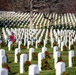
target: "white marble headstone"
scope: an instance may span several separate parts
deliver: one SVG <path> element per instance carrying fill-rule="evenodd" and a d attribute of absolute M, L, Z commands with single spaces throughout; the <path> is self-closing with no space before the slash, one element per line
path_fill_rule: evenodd
<path fill-rule="evenodd" d="M 0 56 L 4 55 L 5 57 L 5 50 L 4 49 L 0 49 Z"/>
<path fill-rule="evenodd" d="M 54 64 L 55 66 L 56 69 L 57 60 L 58 62 L 58 57 L 60 57 L 60 53 L 61 52 L 57 51 L 56 50 L 55 55 L 54 61 L 55 60 L 54 62 L 56 63 Z"/>
<path fill-rule="evenodd" d="M 69 52 L 69 58 L 68 56 L 69 60 L 69 67 L 72 67 L 72 57 L 74 57 L 74 51 L 72 50 L 70 51 Z"/>
<path fill-rule="evenodd" d="M 42 47 L 42 53 L 46 53 L 44 52 L 48 50 L 47 49 L 46 47 Z"/>
<path fill-rule="evenodd" d="M 27 43 L 27 47 L 29 50 L 31 43 L 31 41 L 28 41 Z"/>
<path fill-rule="evenodd" d="M 19 50 L 22 43 L 22 41 L 18 41 L 18 46 Z"/>
<path fill-rule="evenodd" d="M 58 62 L 56 65 L 56 75 L 61 75 L 64 71 L 65 73 L 65 63 L 63 62 Z"/>
<path fill-rule="evenodd" d="M 8 44 L 8 49 L 10 52 L 11 48 L 12 41 L 9 41 Z"/>
<path fill-rule="evenodd" d="M 39 69 L 38 65 L 32 64 L 34 65 L 30 65 L 29 68 L 29 75 L 34 75 L 39 74 Z"/>
<path fill-rule="evenodd" d="M 2 64 L 7 62 L 7 57 L 5 56 L 0 56 L 0 68 L 2 68 Z"/>
<path fill-rule="evenodd" d="M 0 68 L 0 75 L 8 75 L 8 70 L 4 68 Z"/>
<path fill-rule="evenodd" d="M 51 38 L 51 47 L 53 47 L 54 39 L 55 38 Z"/>
<path fill-rule="evenodd" d="M 55 53 L 58 49 L 58 47 L 56 46 L 54 46 L 53 51 L 53 58 L 55 58 Z"/>
<path fill-rule="evenodd" d="M 30 48 L 29 51 L 29 61 L 33 60 L 32 59 L 32 53 L 34 52 L 34 48 Z"/>
<path fill-rule="evenodd" d="M 61 51 L 63 51 L 64 42 L 61 42 Z"/>
<path fill-rule="evenodd" d="M 44 55 L 45 54 L 41 52 L 39 53 L 38 54 L 38 61 L 39 71 L 41 71 L 41 61 L 44 57 L 45 59 Z"/>
<path fill-rule="evenodd" d="M 21 54 L 20 57 L 20 73 L 24 73 L 24 64 L 27 60 L 27 54 Z"/>
<path fill-rule="evenodd" d="M 47 40 L 44 40 L 44 48 L 46 46 L 47 42 Z"/>
<path fill-rule="evenodd" d="M 38 44 L 37 46 L 38 40 L 36 40 L 36 48 L 38 48 Z"/>
<path fill-rule="evenodd" d="M 15 63 L 17 63 L 18 59 L 17 58 L 17 54 L 20 53 L 20 49 L 18 48 L 16 48 L 15 51 Z"/>

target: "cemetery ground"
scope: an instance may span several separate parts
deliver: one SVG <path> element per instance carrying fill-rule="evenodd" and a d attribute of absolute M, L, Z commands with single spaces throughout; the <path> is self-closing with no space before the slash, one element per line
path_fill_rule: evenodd
<path fill-rule="evenodd" d="M 67 13 L 61 16 L 63 17 L 60 18 L 57 13 L 53 13 L 53 15 L 53 16 L 56 21 L 52 23 L 51 24 L 49 20 L 44 18 L 43 13 L 33 13 L 34 18 L 33 16 L 34 29 L 35 28 L 39 29 L 38 30 L 39 31 L 35 31 L 37 32 L 35 33 L 33 38 L 35 37 L 36 39 L 36 34 L 38 35 L 37 38 L 38 37 L 37 41 L 41 39 L 42 38 L 46 43 L 47 37 L 51 42 L 49 43 L 48 41 L 46 47 L 47 47 L 47 51 L 48 51 L 51 58 L 46 59 L 50 62 L 49 63 L 51 68 L 50 70 L 41 70 L 39 74 L 37 75 L 56 75 L 56 71 L 54 66 L 54 62 L 55 58 L 54 60 L 53 55 L 54 52 L 52 46 L 51 48 L 52 39 L 51 41 L 52 37 L 56 40 L 57 35 L 57 31 L 56 33 L 56 37 L 54 33 L 54 36 L 50 37 L 47 35 L 45 34 L 47 34 L 47 30 L 45 29 L 49 29 L 47 28 L 53 25 L 53 28 L 58 29 L 56 28 L 61 29 L 72 29 L 76 30 L 76 21 L 75 14 Z M 20 32 L 20 30 L 16 31 L 15 31 L 14 27 L 18 29 L 19 27 L 20 29 L 24 28 L 22 29 L 26 28 L 28 29 L 30 24 L 30 20 L 29 22 L 30 17 L 29 13 L 24 13 L 8 12 L 2 12 L 2 15 L 0 15 L 0 26 L 3 27 L 4 27 L 4 29 L 5 31 L 4 31 L 7 37 L 9 37 L 10 32 L 16 32 L 15 34 L 16 42 L 17 40 L 22 42 L 21 35 L 22 37 L 22 33 L 24 33 L 23 36 L 25 36 L 25 32 L 28 33 L 25 31 Z M 3 48 L 2 46 L 0 49 L 4 49 L 6 54 L 6 56 L 8 59 L 7 65 L 8 64 L 10 68 L 11 74 L 8 75 L 28 75 L 28 72 L 24 72 L 23 74 L 20 74 L 20 62 L 15 63 L 15 49 L 10 48 L 12 49 L 9 52 L 8 45 L 5 44 Z M 69 50 L 69 46 L 68 45 L 68 50 L 66 51 L 61 51 L 61 49 L 60 49 L 61 47 L 58 47 L 58 52 L 60 52 L 60 56 L 62 56 L 63 61 L 60 62 L 64 62 L 66 66 L 66 71 L 64 71 L 70 75 L 76 75 L 76 67 L 71 67 L 70 69 L 69 65 L 69 61 L 68 57 L 70 49 Z M 19 52 L 23 54 L 27 54 L 27 60 L 29 60 L 29 50 L 31 47 L 28 49 L 27 50 L 27 46 L 24 47 L 26 48 L 22 48 L 21 46 L 21 52 Z M 33 45 L 32 48 L 34 48 L 34 53 L 35 51 L 38 55 L 39 52 L 42 52 L 42 47 L 43 47 L 45 46 L 41 44 L 41 46 L 37 48 L 36 49 L 36 45 Z M 63 41 L 63 38 L 60 44 L 65 41 L 66 31 L 64 36 L 64 34 L 63 33 L 65 32 L 61 33 L 60 31 L 61 35 L 59 36 L 62 36 L 64 39 Z M 32 58 L 31 62 L 31 66 L 33 64 L 37 64 L 39 63 L 38 60 L 33 60 Z M 73 46 L 75 47 L 74 49 L 75 57 L 76 55 L 76 45 Z M 50 19 L 52 15 L 52 14 L 47 14 L 47 15 L 49 18 Z M 2 33 L 2 39 L 5 40 L 7 39 L 4 39 L 4 36 Z M 30 35 L 29 37 L 31 37 L 32 32 L 31 34 L 30 32 L 32 31 L 28 32 L 29 33 L 30 33 Z M 71 36 L 73 39 L 74 41 L 74 37 L 73 35 Z M 11 28 L 12 26 L 14 30 L 11 30 Z M 0 27 L 0 34 L 2 30 L 1 29 Z M 58 35 L 58 38 L 60 38 L 60 39 L 61 41 L 61 37 L 59 37 Z M 8 28 L 7 31 L 6 30 L 6 28 Z M 75 30 L 75 34 L 76 36 L 76 32 Z M 42 30 L 40 31 L 39 28 L 40 29 Z M 44 28 L 45 30 L 45 31 L 43 30 Z M 41 33 L 37 34 L 39 32 Z M 58 41 L 57 39 L 56 43 Z M 69 41 L 72 42 L 72 40 Z M 17 42 L 18 44 L 20 43 L 18 42 Z M 19 39 L 20 36 L 20 41 Z M 17 48 L 19 47 L 18 45 Z M 43 31 L 43 35 L 42 33 Z M 27 33 L 26 35 L 28 35 Z M 40 66 L 39 64 L 38 66 Z M 70 35 L 69 36 L 70 38 Z M 76 39 L 75 40 L 76 42 Z M 42 56 L 41 57 L 42 59 Z"/>
<path fill-rule="evenodd" d="M 9 52 L 8 49 L 7 45 L 3 46 L 5 47 L 1 47 L 2 50 L 3 48 L 6 52 L 8 58 L 8 62 L 7 62 L 10 68 L 11 72 L 11 74 L 9 75 L 28 75 L 28 72 L 26 72 L 22 74 L 20 74 L 20 63 L 18 62 L 19 63 L 14 63 L 14 51 L 16 51 L 11 49 Z M 54 63 L 53 54 L 53 48 L 51 48 L 51 46 L 48 42 L 46 46 L 47 47 L 47 51 L 50 53 L 50 57 L 52 58 L 48 58 L 48 60 L 52 69 L 48 70 L 43 70 L 40 72 L 41 73 L 37 75 L 55 75 Z M 63 51 L 61 52 L 60 47 L 58 50 L 59 52 L 60 50 L 61 54 L 61 55 L 64 61 L 65 61 L 66 67 L 66 72 L 70 75 L 76 75 L 76 67 L 73 67 L 69 68 L 68 65 L 68 51 Z M 29 58 L 29 48 L 28 50 L 26 46 L 23 50 L 21 47 L 21 53 L 24 53 L 28 55 Z M 41 44 L 41 47 L 36 49 L 34 45 L 33 48 L 35 49 L 34 52 L 38 53 L 42 51 L 43 44 L 42 46 Z M 38 64 L 38 61 L 36 61 L 32 60 L 31 63 L 32 64 Z M 74 53 L 75 51 L 75 56 L 76 54 L 76 46 L 74 46 L 75 48 Z"/>

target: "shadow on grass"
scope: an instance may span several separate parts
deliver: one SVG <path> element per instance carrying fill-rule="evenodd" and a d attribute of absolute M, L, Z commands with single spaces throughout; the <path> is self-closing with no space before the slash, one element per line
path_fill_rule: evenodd
<path fill-rule="evenodd" d="M 12 73 L 9 73 L 9 75 L 16 75 L 18 73 L 16 72 Z"/>

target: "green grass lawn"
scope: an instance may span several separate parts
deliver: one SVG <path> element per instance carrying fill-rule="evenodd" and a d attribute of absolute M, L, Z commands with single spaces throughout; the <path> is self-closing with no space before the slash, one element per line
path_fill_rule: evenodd
<path fill-rule="evenodd" d="M 6 44 L 5 46 L 0 48 L 1 49 L 5 49 L 6 53 L 8 57 L 8 63 L 12 74 L 10 75 L 28 75 L 28 72 L 26 72 L 22 74 L 20 74 L 20 63 L 18 62 L 19 63 L 14 63 L 14 50 L 8 51 L 8 48 Z M 46 46 L 48 51 L 50 54 L 51 58 L 49 60 L 50 65 L 52 69 L 53 70 L 42 70 L 39 75 L 55 75 L 54 63 L 53 54 L 53 47 L 52 49 L 50 44 L 47 44 Z M 68 75 L 76 75 L 76 67 L 69 68 L 68 65 L 68 51 L 65 51 L 61 52 L 59 47 L 60 54 L 62 55 L 62 56 L 65 62 L 66 66 L 66 72 L 70 74 Z M 33 48 L 34 48 L 36 53 L 38 53 L 42 51 L 43 44 L 41 47 L 36 49 L 34 45 Z M 21 49 L 21 53 L 26 53 L 28 56 L 29 50 L 28 48 L 27 50 L 27 46 L 25 49 Z M 32 64 L 38 64 L 38 61 L 36 61 L 32 60 L 31 63 Z M 76 45 L 75 47 L 75 50 L 74 51 L 76 55 Z M 43 36 L 43 38 L 44 38 L 44 37 Z"/>
<path fill-rule="evenodd" d="M 23 73 L 25 74 L 20 74 L 19 72 L 20 68 L 19 64 L 20 65 L 19 61 L 18 63 L 14 63 L 14 50 L 8 51 L 8 50 L 7 46 L 3 47 L 2 48 L 3 50 L 4 48 L 8 57 L 8 63 L 10 67 L 10 69 L 12 73 L 11 75 L 28 75 L 28 72 Z M 54 63 L 53 54 L 53 48 L 50 48 L 52 47 L 48 44 L 47 43 L 47 47 L 51 57 L 49 60 L 49 62 L 52 68 L 52 70 L 42 70 L 39 75 L 55 75 Z M 62 52 L 61 53 L 63 58 L 66 64 L 66 72 L 70 73 L 68 74 L 71 75 L 76 75 L 76 69 L 75 71 L 76 67 L 69 68 L 68 65 L 68 51 L 64 51 Z M 25 48 L 26 49 L 21 49 L 21 53 L 25 53 L 28 54 L 29 53 L 29 49 Z M 41 52 L 42 48 L 40 48 L 36 49 L 34 45 L 35 51 L 36 53 Z M 38 62 L 33 60 L 32 59 L 31 64 L 37 64 Z M 76 52 L 76 46 L 75 48 L 75 54 Z M 60 49 L 59 50 L 60 52 Z"/>

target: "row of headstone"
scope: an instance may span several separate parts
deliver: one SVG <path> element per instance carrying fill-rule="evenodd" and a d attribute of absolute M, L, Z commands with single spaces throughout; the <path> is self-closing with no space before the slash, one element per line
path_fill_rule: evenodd
<path fill-rule="evenodd" d="M 26 38 L 25 37 L 24 44 L 26 44 L 27 41 L 27 48 L 29 48 L 29 46 L 30 46 L 31 42 L 30 40 L 26 40 Z M 11 50 L 11 44 L 13 43 L 10 41 L 8 42 L 8 49 L 10 51 Z M 21 42 L 22 40 L 20 41 L 20 40 L 17 42 L 18 43 L 18 48 L 20 48 L 20 46 L 22 43 Z M 30 37 L 33 37 L 34 34 L 38 31 L 37 31 L 34 29 L 35 33 L 33 34 L 33 33 L 31 33 L 32 34 L 32 36 L 29 33 Z M 32 39 L 32 44 L 33 44 L 33 39 Z M 28 36 L 27 35 L 25 35 L 28 38 Z M 30 33 L 31 31 L 29 32 Z M 23 30 L 24 31 L 24 30 Z M 15 32 L 14 32 L 15 33 Z M 20 35 L 20 34 L 19 34 Z M 23 38 L 23 37 L 22 37 Z M 18 40 L 18 39 L 17 39 Z"/>
<path fill-rule="evenodd" d="M 44 54 L 41 52 L 38 54 L 38 66 L 37 65 L 32 65 L 29 67 L 29 71 L 32 71 L 32 75 L 39 74 L 39 71 L 41 71 L 41 61 L 44 58 Z M 27 61 L 27 55 L 26 54 L 22 54 L 20 55 L 20 73 L 23 73 L 24 72 L 24 68 L 23 66 L 25 61 Z M 58 64 L 56 65 L 57 66 L 57 68 L 56 68 L 56 73 L 57 73 L 57 75 L 59 75 L 65 71 L 65 66 L 64 63 L 60 63 L 59 65 Z M 8 71 L 6 69 L 3 69 L 1 70 L 2 73 L 1 75 L 3 74 L 6 73 L 6 75 L 8 75 Z M 60 56 L 60 54 L 58 52 L 56 53 L 56 58 L 57 58 L 57 56 Z M 4 55 L 5 54 L 3 51 L 2 52 L 3 54 L 0 55 Z M 60 70 L 57 69 L 58 68 L 58 66 L 61 66 L 59 67 Z M 30 75 L 30 72 L 29 72 L 29 75 Z M 3 73 L 3 71 L 5 72 Z M 61 69 L 63 69 L 61 70 Z M 1 52 L 0 52 L 1 53 Z M 56 59 L 57 60 L 57 59 Z M 58 65 L 58 66 L 57 65 Z M 36 70 L 36 71 L 35 71 Z M 59 73 L 60 73 L 60 74 Z"/>
<path fill-rule="evenodd" d="M 30 26 L 28 24 L 29 20 L 28 19 L 30 18 L 30 14 L 29 13 L 25 13 L 15 12 L 13 13 L 9 12 L 5 12 L 5 11 L 1 13 L 0 16 L 3 21 L 4 19 L 7 23 L 6 25 L 4 21 L 4 24 L 2 21 L 3 25 L 5 25 L 6 28 L 9 24 L 9 26 L 13 25 L 14 26 L 18 25 L 20 27 L 26 27 L 27 25 Z M 36 26 L 37 29 L 38 27 L 40 28 L 43 26 L 41 25 L 46 26 L 48 27 L 50 24 L 49 25 L 49 20 L 48 20 L 44 18 L 43 17 L 43 13 L 35 13 L 34 11 L 33 16 L 35 16 L 31 19 L 33 19 L 33 24 L 37 25 Z M 58 25 L 60 25 L 60 22 L 63 26 L 63 24 L 67 25 L 67 24 L 71 25 L 71 23 L 74 27 L 75 23 L 75 14 L 67 13 L 63 15 L 62 18 L 57 21 L 54 22 L 55 26 Z M 55 13 L 50 14 L 46 14 L 49 16 L 49 19 L 52 15 L 53 14 L 53 18 L 54 16 L 55 18 L 56 19 L 61 17 L 56 13 Z M 7 21 L 10 20 L 9 22 Z M 6 14 L 7 14 L 7 15 L 6 16 Z M 5 19 L 6 19 L 7 20 L 5 20 Z M 12 20 L 13 20 L 13 21 L 12 22 Z M 17 20 L 19 21 L 16 21 Z M 26 23 L 26 24 L 25 25 L 25 23 Z"/>
<path fill-rule="evenodd" d="M 41 61 L 43 58 L 45 58 L 44 53 L 47 50 L 47 48 L 44 48 L 44 47 L 42 48 L 42 52 L 38 53 L 38 67 L 39 67 L 39 71 L 41 71 Z M 64 72 L 65 70 L 61 72 L 60 70 L 57 69 L 57 61 L 58 61 L 58 57 L 60 57 L 60 52 L 57 51 L 55 52 L 55 56 L 54 56 L 55 58 L 54 58 L 55 59 L 55 69 L 58 70 L 57 75 L 59 74 L 60 75 L 61 73 Z M 74 56 L 74 51 L 69 51 L 69 67 L 72 67 L 72 58 Z M 26 54 L 23 54 L 20 56 L 21 62 L 20 63 L 22 63 L 23 66 L 23 63 L 27 60 L 27 55 Z M 29 52 L 30 51 L 30 56 L 29 57 L 31 61 L 32 58 L 30 57 L 32 55 L 32 52 L 34 52 L 34 49 L 33 48 L 30 48 Z M 61 66 L 60 69 L 63 69 L 61 67 L 63 67 L 65 69 L 65 67 L 63 67 L 64 63 L 61 62 L 59 65 Z M 20 72 L 23 73 L 24 71 Z M 63 64 L 63 65 L 60 65 Z M 23 70 L 23 69 L 20 69 Z M 42 52 L 44 52 L 42 53 Z M 21 56 L 22 56 L 22 57 Z M 26 60 L 25 59 L 26 59 Z M 21 67 L 20 67 L 21 68 Z M 59 71 L 60 71 L 60 72 Z M 59 73 L 58 73 L 59 72 Z M 59 73 L 60 73 L 60 74 Z"/>
<path fill-rule="evenodd" d="M 32 68 L 33 73 L 40 73 L 38 72 L 41 71 L 41 61 L 44 57 L 45 58 L 44 52 L 48 49 L 45 47 L 43 47 L 42 50 L 42 52 L 38 53 L 38 65 L 32 65 L 29 67 L 29 71 L 30 70 L 32 66 L 33 70 Z M 25 61 L 27 61 L 27 54 L 21 54 L 20 57 L 20 73 L 24 73 L 24 69 L 23 66 Z M 32 59 L 32 53 L 34 52 L 34 48 L 30 48 L 29 51 L 29 61 L 33 60 Z M 36 72 L 34 71 L 35 69 L 33 68 L 37 68 L 37 71 Z M 30 75 L 30 71 L 29 73 L 29 75 Z M 34 75 L 36 74 L 31 74 Z M 18 52 L 18 49 L 17 50 Z M 17 58 L 16 59 L 17 61 Z"/>
<path fill-rule="evenodd" d="M 76 37 L 74 36 L 76 36 L 75 31 L 67 30 L 60 30 L 62 31 L 58 30 L 57 29 L 57 33 L 56 30 L 50 30 L 50 35 L 51 43 L 51 47 L 53 47 L 54 40 L 56 39 L 57 43 L 58 43 L 58 47 L 61 47 L 61 51 L 63 51 L 63 46 L 66 45 L 67 46 L 68 41 L 69 43 L 69 51 L 71 49 L 71 45 L 76 41 Z M 68 36 L 69 32 L 71 32 L 70 35 L 69 34 Z M 56 38 L 53 38 L 53 34 L 54 36 Z M 54 31 L 54 32 L 53 33 L 53 31 Z M 73 37 L 75 38 L 72 38 Z M 68 40 L 68 38 L 69 38 L 69 39 Z"/>
<path fill-rule="evenodd" d="M 54 32 L 53 31 L 51 31 L 50 36 L 51 38 L 50 39 L 56 39 L 57 42 L 59 37 L 58 37 L 58 34 L 61 38 L 60 38 L 62 41 L 60 43 L 61 46 L 60 47 L 61 47 L 61 51 L 63 51 L 63 47 L 65 43 L 64 39 L 66 39 L 66 37 L 64 35 L 67 35 L 68 36 L 67 34 L 64 33 L 62 33 L 66 31 L 60 31 L 58 30 L 58 32 L 55 32 L 55 29 Z M 60 57 L 60 52 L 56 50 L 58 50 L 58 46 L 55 46 L 53 47 L 53 43 L 55 42 L 51 40 L 51 42 L 53 42 L 52 45 L 53 48 L 55 49 L 53 51 L 54 62 L 55 64 L 54 65 L 56 70 L 56 65 L 57 65 L 58 57 Z M 45 51 L 47 51 L 47 48 L 45 47 L 46 45 L 42 48 L 42 52 L 38 53 L 38 67 L 39 67 L 39 71 L 41 71 L 41 61 L 42 59 L 45 58 L 45 55 L 44 55 Z M 27 55 L 24 54 L 22 57 L 20 56 L 21 57 L 20 59 L 20 68 L 22 68 L 20 69 L 20 73 L 23 73 L 24 72 L 24 70 L 22 66 L 23 66 L 24 62 L 27 60 Z M 74 51 L 69 51 L 69 55 L 68 55 L 69 57 L 68 57 L 69 58 L 69 67 L 72 67 L 72 58 L 74 56 Z M 33 51 L 34 52 L 34 49 L 31 49 L 29 50 L 29 60 L 31 61 L 32 60 L 32 56 L 31 56 Z M 45 30 L 42 31 L 41 35 L 40 34 L 39 41 L 41 41 L 41 40 L 45 31 Z M 48 35 L 47 34 L 48 33 L 48 30 L 46 31 L 46 34 L 45 34 L 45 40 L 47 43 Z M 17 56 L 16 56 L 18 54 L 19 51 L 15 52 L 15 59 L 16 61 L 15 62 L 17 63 Z M 71 31 L 71 34 L 69 34 L 69 36 L 71 35 L 71 37 L 70 38 L 72 38 L 72 35 L 74 37 L 75 36 L 75 33 L 73 34 L 73 31 Z M 21 43 L 19 44 L 18 49 L 20 49 L 20 45 L 21 45 Z M 54 34 L 55 38 L 53 37 Z M 72 42 L 72 45 L 74 42 Z M 59 33 L 61 33 L 60 35 Z M 62 39 L 62 37 L 64 38 Z M 76 38 L 74 38 L 75 40 Z M 24 58 L 26 58 L 24 59 Z M 68 32 L 67 32 L 68 33 Z M 55 34 L 56 34 L 56 35 Z M 63 36 L 62 35 L 63 35 Z M 61 36 L 62 36 L 62 37 Z M 70 41 L 70 40 L 69 40 Z M 21 42 L 21 41 L 20 41 Z M 18 42 L 19 43 L 19 42 Z M 21 54 L 22 55 L 22 54 Z M 25 59 L 26 59 L 26 60 Z M 21 61 L 22 61 L 22 62 Z M 22 69 L 22 70 L 21 70 Z"/>
<path fill-rule="evenodd" d="M 50 40 L 51 41 L 51 47 L 53 47 L 54 40 L 55 40 L 53 36 L 53 34 L 55 34 L 54 36 L 55 36 L 56 40 L 58 42 L 58 46 L 61 47 L 61 51 L 63 51 L 63 46 L 67 44 L 68 40 L 67 40 L 67 36 L 70 36 L 70 35 L 67 35 L 69 31 L 67 31 L 67 34 L 63 34 L 63 32 L 65 32 L 65 31 L 59 31 L 58 29 L 57 32 L 54 30 L 54 33 L 53 32 L 52 30 L 50 30 L 50 38 L 52 39 Z M 31 44 L 33 45 L 33 40 L 30 41 L 30 40 L 28 40 L 26 41 L 26 39 L 24 40 L 24 43 L 26 44 L 27 41 L 27 48 L 29 48 Z M 36 41 L 36 48 L 37 48 L 37 43 L 40 42 L 45 31 L 45 30 L 43 30 L 39 38 L 39 40 Z M 47 43 L 47 40 L 48 40 L 48 35 L 47 34 L 48 33 L 48 30 L 46 31 L 45 40 L 44 40 L 44 46 L 46 46 Z M 72 41 L 70 41 L 71 39 L 69 39 L 69 50 L 72 43 L 73 44 L 76 39 L 75 36 L 74 39 L 72 39 Z M 11 45 L 11 42 L 9 41 L 9 44 L 8 44 L 9 45 L 9 48 L 8 49 L 10 50 L 11 47 L 10 46 Z M 30 38 L 33 37 L 34 34 L 36 34 L 34 33 L 32 36 L 30 35 Z M 38 34 L 35 37 L 37 40 Z M 69 38 L 73 37 L 75 34 L 74 34 L 70 37 Z M 28 38 L 28 35 L 25 35 L 27 39 Z M 18 42 L 19 46 L 18 47 L 20 48 L 20 44 Z M 74 32 L 75 33 L 74 31 L 70 32 L 73 33 Z M 65 38 L 62 40 L 62 38 Z M 41 30 L 39 32 L 40 33 Z M 65 37 L 64 35 L 66 35 Z M 61 37 L 59 37 L 60 35 Z M 61 33 L 61 34 L 58 34 Z M 24 30 L 23 30 L 24 31 Z M 63 35 L 63 36 L 62 35 Z M 64 36 L 64 37 L 63 37 Z M 22 41 L 22 40 L 21 40 Z"/>

